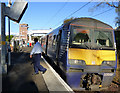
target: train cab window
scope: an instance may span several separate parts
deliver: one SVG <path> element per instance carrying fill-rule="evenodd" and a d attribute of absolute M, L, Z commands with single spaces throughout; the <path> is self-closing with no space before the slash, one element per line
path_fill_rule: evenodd
<path fill-rule="evenodd" d="M 72 39 L 72 44 L 81 45 L 82 45 L 86 42 L 91 42 L 91 40 L 89 34 L 89 30 L 85 29 L 78 28 L 74 28 L 73 30 Z"/>
<path fill-rule="evenodd" d="M 89 38 L 87 34 L 82 33 L 78 33 L 78 35 L 77 33 L 73 39 L 73 43 L 77 43 L 81 44 L 85 42 L 89 42 L 88 41 Z"/>
<path fill-rule="evenodd" d="M 104 31 L 103 29 L 101 30 L 102 29 L 94 30 L 93 28 L 89 28 L 80 26 L 72 26 L 71 29 L 70 45 L 70 47 L 76 47 L 90 49 L 114 49 L 114 44 L 113 33 L 110 29 L 110 31 Z"/>
<path fill-rule="evenodd" d="M 95 31 L 94 35 L 95 33 L 95 43 L 97 43 L 97 45 L 107 47 L 113 47 L 113 41 L 112 32 L 104 31 Z"/>

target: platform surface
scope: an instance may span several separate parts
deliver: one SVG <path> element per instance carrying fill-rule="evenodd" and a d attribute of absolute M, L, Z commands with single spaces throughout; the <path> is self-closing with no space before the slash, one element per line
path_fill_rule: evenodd
<path fill-rule="evenodd" d="M 24 92 L 32 92 L 39 93 L 43 92 L 47 93 L 54 92 L 62 92 L 69 93 L 67 92 L 71 93 L 71 92 L 73 93 L 72 89 L 68 86 L 52 68 L 42 57 L 41 60 L 40 64 L 46 68 L 47 68 L 47 69 L 46 73 L 42 74 L 40 71 L 38 75 L 31 75 L 34 73 L 34 69 L 32 64 L 31 66 L 32 59 L 29 58 L 29 53 L 30 55 L 31 48 L 27 48 L 26 50 L 25 48 L 23 52 L 12 52 L 11 55 L 12 59 L 10 60 L 12 61 L 11 65 L 8 69 L 8 73 L 7 75 L 3 75 L 2 78 L 2 91 L 3 93 L 6 92 L 17 92 L 15 93 Z"/>

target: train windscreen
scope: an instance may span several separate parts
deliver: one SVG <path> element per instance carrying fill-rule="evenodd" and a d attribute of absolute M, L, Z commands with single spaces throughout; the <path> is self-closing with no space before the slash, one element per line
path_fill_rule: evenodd
<path fill-rule="evenodd" d="M 80 26 L 72 26 L 71 29 L 71 34 L 70 43 L 70 47 L 75 47 L 88 48 L 93 49 L 91 48 L 96 49 L 114 49 L 113 31 L 112 33 L 112 31 L 106 29 L 102 30 L 104 29 L 100 30 L 102 29 L 95 30 L 92 28 L 87 28 Z"/>

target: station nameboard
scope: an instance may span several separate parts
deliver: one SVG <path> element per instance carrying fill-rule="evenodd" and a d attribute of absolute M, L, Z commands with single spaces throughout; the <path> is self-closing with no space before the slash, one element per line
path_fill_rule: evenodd
<path fill-rule="evenodd" d="M 25 12 L 25 10 L 26 10 L 28 5 L 27 1 L 22 0 L 18 1 L 20 0 L 16 0 L 13 5 L 14 6 L 12 6 L 8 9 L 6 15 L 7 13 L 6 17 L 7 16 L 12 20 L 17 22 L 18 23 L 19 23 L 22 17 Z"/>

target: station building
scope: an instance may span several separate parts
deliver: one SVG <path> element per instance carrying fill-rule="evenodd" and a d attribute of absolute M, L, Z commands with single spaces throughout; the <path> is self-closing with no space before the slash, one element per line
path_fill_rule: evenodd
<path fill-rule="evenodd" d="M 40 38 L 41 37 L 52 31 L 51 27 L 50 29 L 46 29 L 34 30 L 28 30 L 29 26 L 28 28 L 28 24 L 20 24 L 19 27 L 19 45 L 23 44 L 21 45 L 26 46 L 28 42 L 29 43 L 33 43 L 34 42 L 34 38 L 37 37 L 39 40 Z"/>
<path fill-rule="evenodd" d="M 52 29 L 42 29 L 40 30 L 32 30 L 28 31 L 28 35 L 27 33 L 28 37 L 28 43 L 33 43 L 34 42 L 34 38 L 37 37 L 40 41 L 40 37 L 44 36 L 48 33 L 52 31 Z"/>
<path fill-rule="evenodd" d="M 27 43 L 31 44 L 29 43 L 33 44 L 34 42 L 34 38 L 37 37 L 40 41 L 40 37 L 41 37 L 52 31 L 52 29 L 47 29 L 33 30 L 28 30 L 29 26 L 28 28 L 28 24 L 20 24 L 19 27 L 19 35 L 16 35 L 12 38 L 11 43 L 11 48 L 12 46 L 14 50 L 16 47 L 20 48 L 18 47 L 23 47 L 27 46 Z"/>
<path fill-rule="evenodd" d="M 28 40 L 27 39 L 28 29 L 28 27 L 29 29 L 28 24 L 20 24 L 19 27 L 19 36 L 20 44 L 26 44 Z"/>

